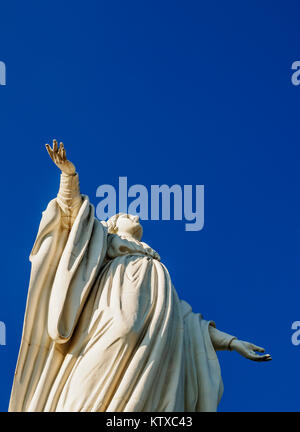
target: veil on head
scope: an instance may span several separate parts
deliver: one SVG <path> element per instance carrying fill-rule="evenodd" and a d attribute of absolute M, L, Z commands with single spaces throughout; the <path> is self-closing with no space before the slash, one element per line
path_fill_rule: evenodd
<path fill-rule="evenodd" d="M 127 214 L 123 212 L 120 212 L 110 217 L 106 222 L 108 228 L 108 232 L 112 234 L 116 234 L 117 232 L 117 226 L 116 226 L 118 218 Z"/>

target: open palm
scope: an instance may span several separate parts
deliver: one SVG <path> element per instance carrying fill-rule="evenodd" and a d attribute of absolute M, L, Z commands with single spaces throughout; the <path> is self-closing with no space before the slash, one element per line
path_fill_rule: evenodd
<path fill-rule="evenodd" d="M 73 175 L 76 173 L 76 169 L 73 163 L 66 159 L 66 152 L 64 146 L 62 142 L 60 144 L 58 148 L 58 145 L 57 140 L 53 140 L 53 148 L 48 144 L 46 144 L 46 148 L 48 152 L 48 153 L 52 160 L 63 173 L 69 175 Z"/>
<path fill-rule="evenodd" d="M 252 343 L 236 339 L 235 339 L 231 342 L 230 346 L 230 350 L 234 350 L 244 357 L 254 361 L 267 361 L 272 360 L 271 356 L 268 354 L 260 355 L 265 352 L 265 349 L 256 345 Z"/>

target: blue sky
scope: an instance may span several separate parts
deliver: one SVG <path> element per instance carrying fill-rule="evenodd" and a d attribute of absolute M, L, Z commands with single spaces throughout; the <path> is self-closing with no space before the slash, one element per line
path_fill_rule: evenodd
<path fill-rule="evenodd" d="M 0 320 L 6 324 L 7 346 L 0 346 L 0 411 L 6 411 L 19 347 L 30 269 L 28 258 L 37 230 L 42 211 L 57 192 L 60 172 L 53 166 L 44 149 L 44 144 L 55 138 L 62 140 L 79 173 L 82 191 L 97 205 L 96 188 L 103 183 L 117 186 L 119 176 L 127 176 L 129 185 L 142 184 L 149 188 L 153 184 L 205 185 L 205 224 L 202 231 L 186 232 L 182 221 L 144 221 L 144 240 L 159 252 L 170 273 L 178 294 L 208 319 L 213 319 L 220 329 L 263 346 L 272 354 L 273 361 L 265 364 L 252 363 L 235 353 L 223 352 L 219 355 L 225 390 L 219 411 L 298 411 L 300 347 L 291 344 L 291 323 L 300 319 L 300 177 L 299 122 L 300 88 L 291 84 L 291 63 L 300 59 L 299 40 L 299 5 L 296 1 L 208 2 L 188 1 L 87 1 L 35 1 L 17 2 L 13 0 L 1 4 L 0 27 L 0 60 L 5 62 L 7 70 L 7 86 L 0 86 L 0 119 L 2 211 L 0 215 L 2 228 Z"/>

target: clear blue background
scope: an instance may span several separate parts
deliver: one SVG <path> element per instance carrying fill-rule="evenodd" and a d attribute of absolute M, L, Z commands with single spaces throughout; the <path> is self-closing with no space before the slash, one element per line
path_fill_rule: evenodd
<path fill-rule="evenodd" d="M 251 362 L 234 353 L 224 352 L 219 355 L 225 388 L 219 411 L 299 411 L 299 372 L 300 348 L 291 344 L 291 322 L 300 319 L 300 150 L 300 88 L 291 84 L 291 63 L 300 59 L 299 6 L 298 1 L 150 1 L 18 1 L 1 2 L 0 21 L 0 59 L 7 65 L 7 86 L 0 87 L 1 199 L 1 275 L 0 318 L 7 326 L 7 346 L 0 346 L 0 410 L 6 411 L 19 347 L 30 269 L 28 257 L 34 241 L 42 211 L 56 194 L 59 183 L 59 172 L 48 157 L 43 144 L 55 138 L 62 140 L 80 175 L 81 189 L 97 206 L 96 189 L 102 183 L 117 185 L 119 176 L 127 176 L 130 184 L 205 184 L 205 226 L 201 232 L 185 232 L 183 222 L 144 222 L 144 240 L 159 252 L 171 275 L 179 296 L 187 301 L 207 319 L 214 319 L 220 329 L 263 346 L 273 355 L 273 362 L 262 364 Z"/>

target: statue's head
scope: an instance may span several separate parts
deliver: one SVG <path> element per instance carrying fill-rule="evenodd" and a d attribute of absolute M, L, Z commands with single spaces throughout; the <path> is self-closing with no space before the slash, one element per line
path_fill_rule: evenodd
<path fill-rule="evenodd" d="M 120 234 L 124 234 L 132 236 L 135 239 L 140 241 L 143 233 L 143 229 L 139 221 L 139 218 L 140 217 L 124 213 L 119 213 L 109 218 L 107 222 L 108 228 L 109 233 Z"/>

